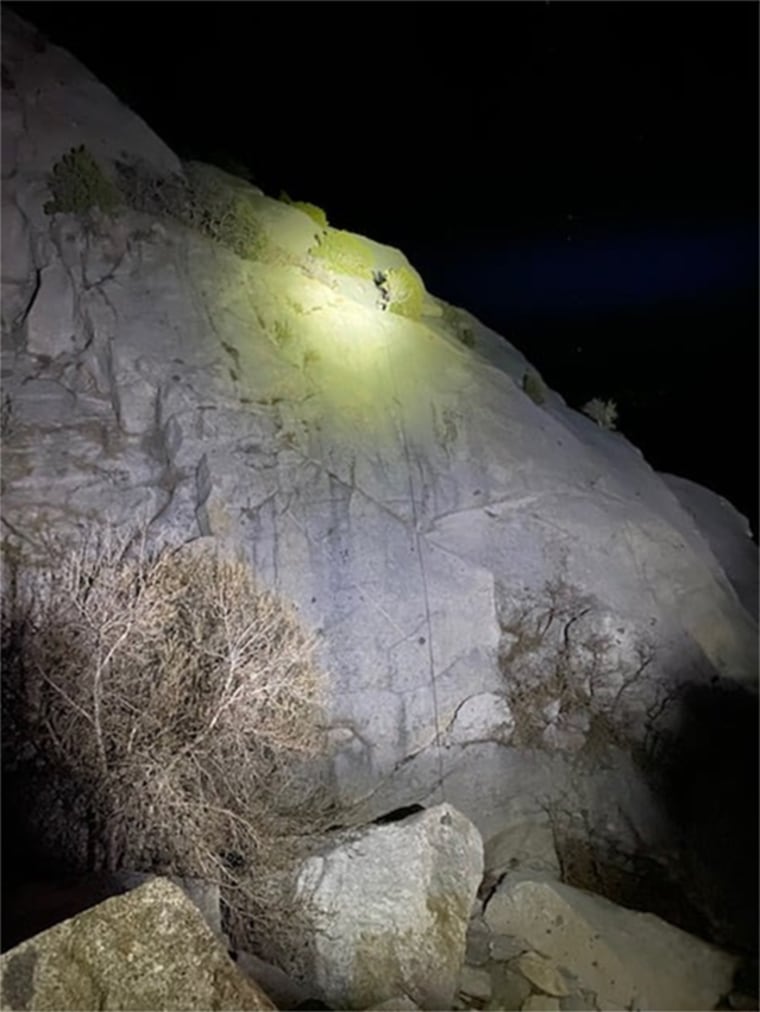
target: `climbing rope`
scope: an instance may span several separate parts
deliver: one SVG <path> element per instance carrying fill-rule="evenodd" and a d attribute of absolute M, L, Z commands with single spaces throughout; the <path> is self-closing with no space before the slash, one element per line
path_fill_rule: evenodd
<path fill-rule="evenodd" d="M 412 512 L 414 547 L 417 557 L 420 573 L 423 596 L 425 623 L 427 630 L 426 642 L 428 657 L 429 674 L 435 726 L 435 744 L 438 766 L 438 784 L 441 802 L 446 802 L 443 759 L 441 747 L 441 730 L 435 670 L 430 602 L 428 583 L 422 550 L 422 542 L 420 537 L 418 508 L 415 497 L 409 441 L 403 417 L 403 412 L 387 337 L 385 347 L 393 403 L 397 406 L 397 411 L 390 407 L 400 433 L 403 452 L 406 463 L 407 479 Z"/>

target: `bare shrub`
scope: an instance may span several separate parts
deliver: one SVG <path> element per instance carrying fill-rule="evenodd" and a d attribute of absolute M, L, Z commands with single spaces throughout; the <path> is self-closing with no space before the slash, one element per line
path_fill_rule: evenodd
<path fill-rule="evenodd" d="M 93 839 L 90 864 L 100 868 L 131 868 L 202 877 L 220 883 L 231 919 L 231 931 L 244 934 L 253 925 L 266 932 L 283 912 L 273 884 L 298 852 L 298 841 L 319 829 L 326 806 L 315 775 L 326 752 L 322 713 L 323 679 L 313 662 L 314 639 L 303 630 L 293 610 L 257 586 L 246 565 L 189 547 L 152 556 L 99 538 L 74 551 L 64 551 L 5 591 L 3 623 L 4 747 L 18 752 L 30 746 L 48 769 L 63 771 L 85 798 Z"/>
<path fill-rule="evenodd" d="M 645 727 L 654 713 L 651 707 L 637 717 L 630 707 L 626 710 L 622 704 L 638 695 L 638 703 L 653 695 L 659 700 L 661 693 L 649 683 L 649 672 L 654 650 L 642 640 L 623 649 L 605 626 L 606 617 L 593 598 L 578 591 L 561 579 L 547 583 L 540 594 L 525 593 L 520 604 L 500 614 L 502 634 L 499 661 L 506 684 L 506 695 L 515 720 L 514 745 L 533 748 L 559 747 L 598 761 L 612 744 L 631 750 L 643 729 L 633 730 L 632 719 Z"/>

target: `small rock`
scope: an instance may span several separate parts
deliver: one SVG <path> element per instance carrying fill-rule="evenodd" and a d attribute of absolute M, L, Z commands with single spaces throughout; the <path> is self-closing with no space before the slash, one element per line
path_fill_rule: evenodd
<path fill-rule="evenodd" d="M 492 984 L 490 975 L 487 971 L 466 965 L 462 969 L 460 980 L 459 990 L 460 994 L 473 998 L 483 1000 L 487 1000 L 491 997 L 492 991 Z"/>
<path fill-rule="evenodd" d="M 567 983 L 554 963 L 548 959 L 534 952 L 526 952 L 514 961 L 514 966 L 535 986 L 548 994 L 560 997 L 568 995 L 570 991 Z"/>
<path fill-rule="evenodd" d="M 559 864 L 554 844 L 554 835 L 549 821 L 536 819 L 521 821 L 507 827 L 486 842 L 484 850 L 484 865 L 487 873 L 497 875 L 510 870 L 529 868 L 546 872 L 559 878 L 560 872 Z"/>
<path fill-rule="evenodd" d="M 239 950 L 236 954 L 236 961 L 238 968 L 246 978 L 255 982 L 279 1008 L 296 1008 L 309 998 L 308 989 L 277 967 L 244 950 Z"/>
<path fill-rule="evenodd" d="M 557 998 L 548 997 L 544 995 L 531 995 L 523 1004 L 520 1008 L 526 1012 L 559 1012 L 560 1008 L 560 1004 Z"/>
<path fill-rule="evenodd" d="M 598 1008 L 593 996 L 590 992 L 575 992 L 560 999 L 560 1009 L 564 1012 L 595 1012 Z"/>
<path fill-rule="evenodd" d="M 467 933 L 465 959 L 466 963 L 472 966 L 481 966 L 489 960 L 491 935 L 489 929 L 481 918 L 473 918 L 469 924 Z"/>
<path fill-rule="evenodd" d="M 520 1009 L 522 1004 L 531 993 L 531 988 L 529 983 L 522 975 L 506 966 L 496 964 L 492 969 L 491 973 L 493 992 L 491 999 L 484 1008 L 490 1012 L 502 1012 L 506 1009 Z"/>
<path fill-rule="evenodd" d="M 524 942 L 514 936 L 502 935 L 497 935 L 492 937 L 490 944 L 490 957 L 493 961 L 500 962 L 506 962 L 519 956 L 528 948 Z"/>
<path fill-rule="evenodd" d="M 401 995 L 386 1000 L 378 1005 L 374 1005 L 368 1012 L 418 1012 L 418 1007 L 407 995 Z"/>

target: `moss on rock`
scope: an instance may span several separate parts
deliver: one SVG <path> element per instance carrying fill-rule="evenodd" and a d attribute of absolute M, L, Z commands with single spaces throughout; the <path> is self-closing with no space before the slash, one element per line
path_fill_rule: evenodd
<path fill-rule="evenodd" d="M 81 214 L 95 208 L 105 213 L 113 213 L 122 202 L 121 194 L 115 184 L 109 179 L 95 159 L 85 146 L 81 145 L 77 148 L 73 148 L 55 164 L 49 178 L 52 199 L 44 204 L 45 214 L 68 213 Z"/>

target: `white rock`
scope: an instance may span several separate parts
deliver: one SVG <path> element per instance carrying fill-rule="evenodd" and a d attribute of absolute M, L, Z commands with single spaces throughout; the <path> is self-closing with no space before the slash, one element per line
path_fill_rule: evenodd
<path fill-rule="evenodd" d="M 326 1004 L 339 1008 L 364 1008 L 404 993 L 423 1008 L 447 1008 L 455 995 L 464 954 L 469 911 L 482 874 L 482 843 L 475 827 L 449 805 L 441 805 L 400 822 L 357 831 L 347 842 L 305 863 L 298 880 L 298 895 L 304 915 L 304 935 L 312 940 L 313 953 L 300 968 L 299 977 L 313 980 Z"/>
<path fill-rule="evenodd" d="M 558 999 L 541 995 L 532 995 L 521 1005 L 522 1012 L 559 1012 L 560 1007 L 560 1003 Z"/>
<path fill-rule="evenodd" d="M 529 947 L 573 975 L 581 989 L 596 993 L 602 1008 L 650 1008 L 680 1010 L 713 1008 L 721 996 L 728 993 L 738 959 L 670 925 L 655 916 L 624 909 L 604 899 L 551 880 L 533 881 L 527 877 L 513 876 L 504 881 L 490 901 L 483 916 L 492 930 L 523 938 Z"/>
<path fill-rule="evenodd" d="M 473 999 L 487 1000 L 491 997 L 492 989 L 492 983 L 489 973 L 485 970 L 466 965 L 462 969 L 459 984 L 459 993 Z"/>
<path fill-rule="evenodd" d="M 568 995 L 570 991 L 567 981 L 551 960 L 535 952 L 526 952 L 518 957 L 512 965 L 540 990 L 552 996 L 561 997 Z"/>
<path fill-rule="evenodd" d="M 555 847 L 553 831 L 548 818 L 515 821 L 484 843 L 484 860 L 487 873 L 496 874 L 506 871 L 529 868 L 559 876 L 560 869 Z"/>
<path fill-rule="evenodd" d="M 81 341 L 81 324 L 77 316 L 75 294 L 71 277 L 62 264 L 54 263 L 42 269 L 40 273 L 40 286 L 31 305 L 26 322 L 28 351 L 35 355 L 44 355 L 54 358 L 61 354 L 74 352 Z"/>

